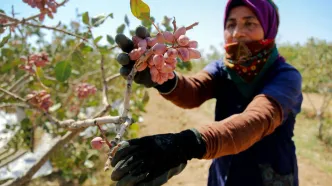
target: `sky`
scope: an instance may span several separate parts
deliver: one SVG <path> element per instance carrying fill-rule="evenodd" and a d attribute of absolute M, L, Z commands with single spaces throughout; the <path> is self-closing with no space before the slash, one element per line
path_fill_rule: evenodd
<path fill-rule="evenodd" d="M 175 17 L 178 25 L 187 26 L 195 22 L 199 22 L 199 25 L 187 32 L 188 38 L 198 41 L 200 50 L 208 53 L 211 45 L 215 46 L 218 49 L 222 49 L 223 37 L 223 17 L 226 0 L 143 0 L 149 5 L 151 14 L 156 20 L 156 22 L 161 22 L 164 16 Z M 277 38 L 279 43 L 305 43 L 309 37 L 314 37 L 332 42 L 332 16 L 331 14 L 332 0 L 273 0 L 279 7 L 281 21 Z M 113 13 L 114 19 L 108 19 L 103 25 L 98 28 L 93 29 L 94 36 L 104 36 L 100 43 L 106 43 L 106 34 L 115 36 L 117 27 L 124 22 L 124 17 L 126 13 L 130 21 L 130 27 L 133 29 L 140 24 L 140 20 L 133 16 L 130 10 L 130 0 L 69 0 L 65 7 L 59 8 L 53 20 L 46 18 L 44 22 L 45 25 L 55 25 L 60 21 L 63 23 L 68 23 L 72 20 L 76 20 L 76 8 L 80 14 L 88 10 L 90 16 L 97 15 L 103 13 L 107 14 Z M 38 13 L 38 10 L 30 7 L 21 0 L 0 0 L 0 9 L 10 14 L 12 5 L 14 5 L 15 12 L 19 13 L 16 18 L 27 17 Z M 128 33 L 127 29 L 124 33 Z M 56 1 L 61 3 L 61 0 Z"/>

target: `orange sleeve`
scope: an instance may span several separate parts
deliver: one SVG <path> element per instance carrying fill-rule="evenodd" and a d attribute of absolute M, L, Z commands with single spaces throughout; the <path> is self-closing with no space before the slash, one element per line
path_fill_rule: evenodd
<path fill-rule="evenodd" d="M 170 101 L 176 105 L 182 108 L 192 108 L 200 106 L 203 102 L 209 99 L 213 98 L 214 90 L 214 81 L 212 76 L 207 71 L 203 70 L 191 76 L 184 76 L 180 74 L 176 74 L 176 80 L 175 84 L 170 91 L 166 92 L 160 92 L 161 95 L 166 99 Z"/>
<path fill-rule="evenodd" d="M 206 153 L 202 159 L 211 159 L 232 154 L 236 154 L 247 149 L 264 137 L 270 134 L 281 124 L 283 116 L 281 105 L 272 98 L 262 94 L 255 97 L 253 100 L 241 114 L 236 114 L 218 122 L 215 122 L 211 124 L 205 125 L 197 129 L 201 133 L 202 137 L 206 144 Z"/>

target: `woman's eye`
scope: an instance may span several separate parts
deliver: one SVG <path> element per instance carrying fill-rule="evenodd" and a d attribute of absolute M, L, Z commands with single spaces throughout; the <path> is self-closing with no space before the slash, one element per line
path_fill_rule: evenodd
<path fill-rule="evenodd" d="M 233 23 L 229 24 L 228 23 L 227 28 L 234 28 L 235 26 L 235 24 Z"/>
<path fill-rule="evenodd" d="M 255 23 L 250 22 L 246 22 L 245 25 L 247 27 L 251 27 L 255 25 Z"/>

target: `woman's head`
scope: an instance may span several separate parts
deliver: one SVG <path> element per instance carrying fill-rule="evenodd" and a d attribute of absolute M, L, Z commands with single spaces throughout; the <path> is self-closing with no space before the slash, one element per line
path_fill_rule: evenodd
<path fill-rule="evenodd" d="M 226 6 L 224 21 L 224 38 L 226 43 L 229 43 L 241 41 L 252 41 L 266 39 L 275 39 L 278 30 L 279 22 L 279 16 L 275 4 L 270 0 L 229 0 Z"/>

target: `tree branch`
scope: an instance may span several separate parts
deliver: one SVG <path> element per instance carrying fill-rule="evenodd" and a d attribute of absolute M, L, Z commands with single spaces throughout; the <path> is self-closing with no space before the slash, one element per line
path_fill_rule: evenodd
<path fill-rule="evenodd" d="M 23 19 L 19 21 L 21 22 L 25 22 L 31 20 L 32 20 L 39 17 L 41 13 L 34 15 L 27 18 L 23 18 Z M 65 0 L 62 2 L 57 4 L 56 8 L 57 6 L 57 8 L 62 6 L 66 4 L 64 3 L 66 3 L 70 0 Z M 6 26 L 10 26 L 15 24 L 17 23 L 11 23 L 9 24 L 4 25 Z"/>
<path fill-rule="evenodd" d="M 186 30 L 194 29 L 193 28 L 193 27 L 198 25 L 200 23 L 196 22 L 191 25 L 187 27 L 186 26 Z"/>
<path fill-rule="evenodd" d="M 11 21 L 16 25 L 20 24 L 30 26 L 39 28 L 43 28 L 60 32 L 64 33 L 68 35 L 75 36 L 73 37 L 79 38 L 85 41 L 87 41 L 87 39 L 83 37 L 67 31 L 66 30 L 58 29 L 59 28 L 44 25 L 40 25 L 28 22 L 27 21 L 23 19 L 24 20 L 19 20 L 9 16 L 3 13 L 0 13 L 0 17 L 6 18 L 7 19 Z M 13 25 L 14 24 L 5 24 L 1 26 L 4 27 L 5 27 Z"/>
<path fill-rule="evenodd" d="M 7 90 L 0 87 L 0 90 L 9 95 L 20 101 L 21 101 L 27 104 L 31 107 L 43 113 L 43 115 L 45 115 L 49 120 L 55 124 L 59 125 L 59 121 L 48 113 L 41 109 L 30 103 L 25 99 L 15 94 L 8 91 Z"/>
<path fill-rule="evenodd" d="M 106 78 L 106 82 L 108 83 L 108 82 L 113 80 L 119 77 L 120 77 L 120 73 L 116 73 L 118 74 L 115 74 Z"/>
<path fill-rule="evenodd" d="M 86 128 L 90 126 L 94 126 L 95 124 L 100 125 L 106 124 L 109 123 L 119 124 L 120 120 L 120 116 L 106 116 L 102 117 L 98 117 L 93 119 L 79 120 L 81 121 L 69 120 L 61 121 L 59 125 L 64 128 L 71 130 L 76 130 L 82 128 Z"/>
<path fill-rule="evenodd" d="M 312 99 L 310 98 L 309 93 L 305 92 L 307 93 L 304 93 L 306 96 L 309 102 L 316 113 L 317 113 L 317 109 L 313 103 Z"/>
<path fill-rule="evenodd" d="M 20 103 L 2 103 L 4 104 L 0 104 L 0 109 L 10 107 L 17 107 L 30 108 L 28 105 Z"/>

